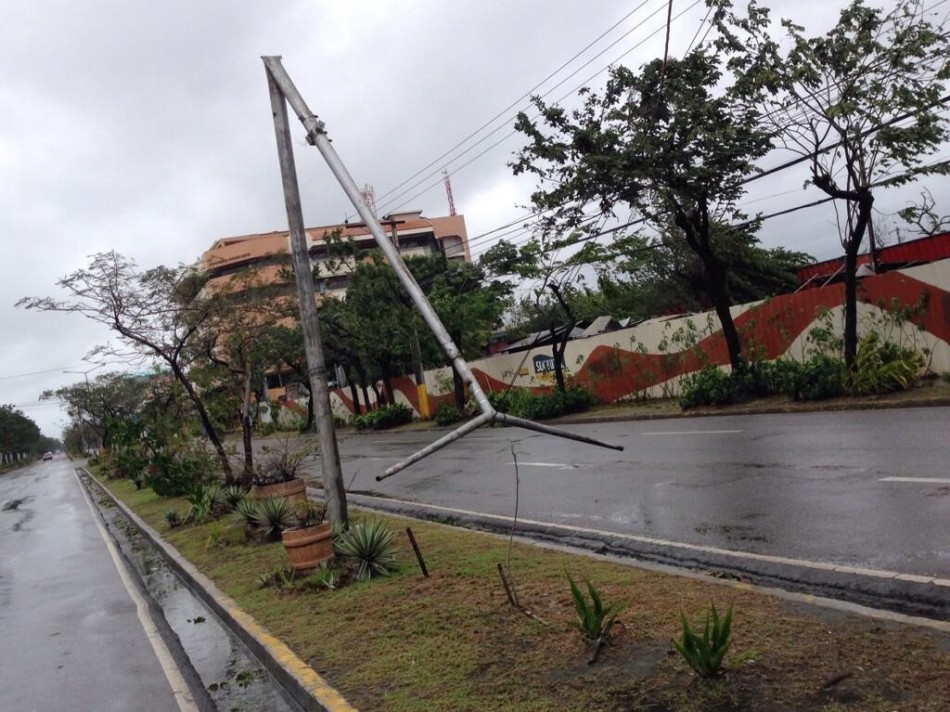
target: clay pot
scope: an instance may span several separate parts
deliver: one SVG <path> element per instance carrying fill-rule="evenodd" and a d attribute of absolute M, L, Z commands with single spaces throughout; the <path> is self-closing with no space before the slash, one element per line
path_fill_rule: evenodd
<path fill-rule="evenodd" d="M 328 522 L 315 526 L 297 529 L 287 529 L 282 532 L 282 539 L 290 565 L 298 573 L 307 572 L 315 569 L 323 563 L 334 560 L 334 554 L 331 524 Z"/>
<path fill-rule="evenodd" d="M 285 498 L 292 504 L 305 504 L 307 500 L 306 491 L 306 484 L 303 479 L 296 478 L 287 482 L 266 485 L 254 486 L 251 491 L 251 496 L 258 500 L 277 498 L 281 497 Z"/>

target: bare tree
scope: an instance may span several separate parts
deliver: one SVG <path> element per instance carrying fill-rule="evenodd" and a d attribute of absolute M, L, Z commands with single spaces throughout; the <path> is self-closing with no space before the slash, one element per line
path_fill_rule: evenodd
<path fill-rule="evenodd" d="M 62 300 L 50 297 L 24 297 L 16 305 L 30 310 L 75 313 L 101 324 L 118 334 L 122 347 L 99 347 L 96 354 L 161 362 L 169 368 L 193 404 L 206 435 L 215 449 L 223 471 L 229 480 L 233 477 L 228 455 L 198 391 L 187 374 L 194 357 L 189 348 L 201 334 L 213 313 L 213 304 L 200 296 L 202 278 L 184 265 L 173 268 L 162 266 L 141 272 L 134 261 L 111 251 L 93 255 L 88 267 L 72 273 L 57 282 L 71 297 Z"/>
<path fill-rule="evenodd" d="M 915 232 L 922 236 L 930 236 L 944 233 L 950 230 L 950 216 L 941 216 L 936 210 L 936 202 L 929 190 L 925 188 L 921 193 L 921 203 L 912 203 L 897 213 L 901 218 L 915 227 Z"/>

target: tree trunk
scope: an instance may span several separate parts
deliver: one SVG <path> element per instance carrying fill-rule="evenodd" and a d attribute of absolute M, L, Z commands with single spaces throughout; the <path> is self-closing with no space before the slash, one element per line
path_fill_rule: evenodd
<path fill-rule="evenodd" d="M 740 370 L 744 363 L 742 355 L 741 342 L 731 314 L 731 301 L 726 286 L 726 271 L 714 256 L 706 265 L 708 291 L 718 318 L 721 324 L 723 337 L 726 343 L 730 364 L 734 372 Z"/>
<path fill-rule="evenodd" d="M 307 414 L 307 420 L 303 430 L 306 432 L 313 432 L 315 420 L 314 403 L 314 396 L 312 391 L 308 389 Z"/>
<path fill-rule="evenodd" d="M 168 361 L 175 376 L 181 384 L 194 405 L 206 435 L 214 447 L 226 479 L 233 480 L 233 473 L 228 456 L 207 412 L 205 407 L 190 381 L 182 371 L 180 366 L 174 361 Z"/>
<path fill-rule="evenodd" d="M 456 407 L 460 413 L 464 413 L 466 402 L 466 390 L 464 381 L 461 376 L 457 371 L 454 364 L 450 364 L 452 370 L 454 397 Z M 450 336 L 457 347 L 461 350 L 461 347 L 463 335 L 460 330 L 456 329 L 450 332 Z"/>
<path fill-rule="evenodd" d="M 846 367 L 850 371 L 854 368 L 857 352 L 857 258 L 864 235 L 870 221 L 874 198 L 869 187 L 863 186 L 848 190 L 842 190 L 836 186 L 831 176 L 827 174 L 815 173 L 813 177 L 813 183 L 832 198 L 845 200 L 848 207 L 848 215 L 851 216 L 851 203 L 857 203 L 857 216 L 847 240 L 842 242 L 845 249 L 845 266 L 844 283 L 845 287 L 844 304 L 845 318 L 843 344 Z M 849 171 L 853 168 L 849 165 Z"/>
<path fill-rule="evenodd" d="M 354 379 L 349 379 L 349 386 L 351 398 L 353 403 L 354 417 L 361 415 L 358 389 Z"/>
<path fill-rule="evenodd" d="M 554 361 L 555 377 L 558 392 L 566 392 L 566 383 L 564 375 L 564 360 L 563 356 L 572 331 L 577 321 L 573 313 L 563 297 L 557 285 L 550 284 L 549 287 L 554 294 L 561 308 L 567 316 L 567 324 L 565 330 L 560 339 L 555 339 L 552 345 L 552 353 Z M 555 333 L 556 325 L 552 323 L 551 328 L 552 338 Z"/>
<path fill-rule="evenodd" d="M 466 404 L 465 383 L 461 376 L 453 364 L 451 368 L 453 376 L 453 383 L 455 402 L 456 407 L 460 413 L 465 411 Z"/>
<path fill-rule="evenodd" d="M 250 415 L 251 393 L 251 374 L 248 372 L 244 374 L 244 388 L 241 418 L 242 435 L 244 454 L 244 467 L 243 478 L 245 484 L 249 483 L 253 470 L 252 427 Z"/>
<path fill-rule="evenodd" d="M 856 308 L 857 296 L 857 279 L 856 274 L 858 243 L 854 243 L 855 247 L 850 240 L 845 251 L 844 300 L 844 330 L 843 341 L 845 362 L 849 372 L 853 366 L 856 359 L 857 347 L 857 312 Z"/>

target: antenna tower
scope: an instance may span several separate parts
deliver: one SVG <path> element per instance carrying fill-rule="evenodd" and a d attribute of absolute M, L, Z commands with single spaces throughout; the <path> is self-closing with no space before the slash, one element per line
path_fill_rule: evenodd
<path fill-rule="evenodd" d="M 448 173 L 447 169 L 443 169 L 442 173 L 444 177 L 444 181 L 449 210 L 449 215 L 453 216 L 457 215 L 452 190 L 449 173 Z"/>
<path fill-rule="evenodd" d="M 373 215 L 378 217 L 376 202 L 375 191 L 372 185 L 367 183 L 360 192 L 363 200 L 369 208 Z"/>

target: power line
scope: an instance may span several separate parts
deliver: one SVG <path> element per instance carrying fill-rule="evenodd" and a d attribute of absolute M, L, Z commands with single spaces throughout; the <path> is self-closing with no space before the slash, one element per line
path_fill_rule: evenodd
<path fill-rule="evenodd" d="M 77 364 L 71 364 L 69 365 L 51 369 L 27 373 L 17 374 L 12 375 L 0 376 L 0 380 L 7 380 L 25 377 L 50 373 L 61 372 L 65 369 L 78 366 Z"/>
<path fill-rule="evenodd" d="M 644 0 L 639 5 L 616 22 L 600 35 L 530 89 L 467 136 L 408 178 L 393 188 L 379 196 L 380 201 L 387 197 L 407 183 L 438 163 L 444 158 L 503 116 L 525 99 L 581 56 L 588 50 L 647 4 L 651 0 Z M 629 34 L 628 31 L 621 39 Z"/>
<path fill-rule="evenodd" d="M 390 199 L 380 210 L 386 212 L 397 210 L 442 184 L 442 178 L 399 203 L 395 203 L 409 192 L 440 171 L 436 170 L 424 176 L 405 190 Z M 657 28 L 632 47 L 614 59 L 553 103 L 559 103 L 573 94 L 617 62 L 664 30 L 665 25 Z M 513 129 L 469 160 L 452 170 L 450 175 L 454 175 L 501 144 L 518 132 Z M 548 96 L 600 56 L 617 44 L 618 40 L 541 95 L 542 99 Z M 449 162 L 454 162 L 480 145 L 506 127 L 505 123 L 500 125 L 453 158 Z M 630 34 L 644 24 L 664 7 L 665 3 L 626 33 Z M 672 19 L 678 19 L 704 0 L 696 0 Z M 539 116 L 539 111 L 532 118 Z"/>

